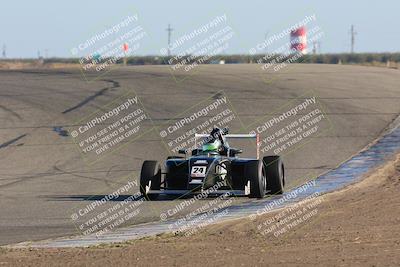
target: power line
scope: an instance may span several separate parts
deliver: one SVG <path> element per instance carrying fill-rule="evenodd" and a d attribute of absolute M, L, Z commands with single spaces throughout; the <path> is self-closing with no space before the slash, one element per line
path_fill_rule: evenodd
<path fill-rule="evenodd" d="M 313 47 L 312 52 L 314 55 L 318 53 L 321 54 L 321 42 L 319 41 L 313 41 Z"/>
<path fill-rule="evenodd" d="M 170 49 L 171 37 L 172 31 L 175 29 L 171 28 L 170 24 L 168 24 L 168 28 L 166 29 L 168 33 L 168 47 L 167 52 L 168 50 L 168 56 L 170 56 Z"/>
<path fill-rule="evenodd" d="M 4 43 L 2 50 L 2 57 L 5 58 L 6 58 L 6 46 Z"/>
<path fill-rule="evenodd" d="M 317 43 L 315 40 L 313 43 L 313 47 L 312 52 L 314 55 L 317 54 Z"/>

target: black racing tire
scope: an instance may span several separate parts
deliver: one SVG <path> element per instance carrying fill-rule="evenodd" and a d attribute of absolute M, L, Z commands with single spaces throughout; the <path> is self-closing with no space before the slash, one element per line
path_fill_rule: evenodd
<path fill-rule="evenodd" d="M 252 198 L 263 198 L 265 195 L 266 183 L 265 170 L 263 162 L 260 160 L 255 160 L 247 163 L 245 167 L 245 177 L 250 180 L 250 193 L 249 197 Z"/>
<path fill-rule="evenodd" d="M 284 172 L 284 165 L 282 160 L 280 156 L 267 156 L 263 158 L 263 160 L 266 172 L 266 189 L 270 191 L 271 194 L 282 194 L 284 190 L 285 179 Z"/>
<path fill-rule="evenodd" d="M 156 161 L 155 161 L 148 160 L 144 161 L 141 169 L 140 180 L 140 191 L 143 196 L 148 200 L 156 200 L 159 194 L 153 193 L 147 193 L 146 191 L 146 187 L 149 187 L 149 189 L 154 190 L 160 190 L 161 182 L 161 168 L 160 164 Z"/>

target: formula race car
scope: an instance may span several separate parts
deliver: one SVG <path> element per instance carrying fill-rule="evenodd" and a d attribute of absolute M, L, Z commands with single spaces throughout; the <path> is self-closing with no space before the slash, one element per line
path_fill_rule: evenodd
<path fill-rule="evenodd" d="M 143 162 L 140 177 L 140 191 L 144 197 L 149 200 L 154 200 L 161 194 L 176 194 L 181 195 L 191 193 L 203 192 L 207 190 L 217 194 L 229 191 L 236 195 L 246 195 L 252 198 L 263 198 L 266 193 L 273 194 L 282 194 L 285 182 L 284 171 L 284 166 L 280 156 L 267 156 L 260 160 L 259 157 L 259 138 L 257 134 L 228 134 L 228 128 L 220 129 L 215 127 L 210 134 L 195 134 L 195 147 L 197 147 L 197 142 L 198 138 L 202 138 L 199 148 L 193 149 L 189 157 L 187 150 L 179 150 L 179 154 L 183 154 L 185 156 L 169 156 L 165 163 L 165 172 L 161 172 L 161 166 L 157 161 L 147 160 Z M 255 138 L 257 147 L 257 158 L 243 158 L 237 157 L 243 150 L 230 147 L 227 140 L 233 138 Z"/>

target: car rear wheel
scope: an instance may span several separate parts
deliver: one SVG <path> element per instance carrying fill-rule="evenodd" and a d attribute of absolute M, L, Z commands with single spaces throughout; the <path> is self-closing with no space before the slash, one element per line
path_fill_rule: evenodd
<path fill-rule="evenodd" d="M 282 159 L 278 156 L 267 156 L 263 158 L 263 160 L 266 171 L 266 189 L 270 191 L 271 194 L 282 194 L 283 192 L 285 179 L 284 181 L 284 167 Z"/>
<path fill-rule="evenodd" d="M 246 164 L 245 172 L 245 176 L 250 182 L 250 193 L 249 197 L 252 198 L 262 198 L 265 196 L 266 180 L 265 173 L 265 169 L 262 161 L 260 160 L 256 160 L 258 161 L 251 161 Z"/>
<path fill-rule="evenodd" d="M 140 191 L 143 196 L 147 199 L 149 200 L 153 200 L 157 198 L 159 194 L 153 193 L 149 193 L 150 190 L 160 190 L 161 180 L 161 168 L 160 163 L 159 165 L 157 161 L 153 161 L 147 160 L 148 161 L 144 161 L 142 167 L 140 177 Z"/>

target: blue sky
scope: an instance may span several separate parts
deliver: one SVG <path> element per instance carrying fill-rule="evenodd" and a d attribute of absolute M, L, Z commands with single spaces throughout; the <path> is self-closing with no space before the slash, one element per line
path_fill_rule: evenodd
<path fill-rule="evenodd" d="M 354 24 L 357 32 L 355 48 L 356 52 L 399 52 L 400 34 L 399 20 L 400 0 L 364 1 L 359 0 L 347 1 L 342 0 L 328 1 L 291 1 L 287 0 L 273 1 L 240 1 L 224 0 L 180 1 L 176 0 L 162 1 L 147 0 L 143 1 L 123 1 L 83 0 L 55 1 L 46 0 L 30 1 L 10 1 L 6 0 L 1 2 L 0 31 L 0 48 L 6 44 L 8 58 L 29 57 L 36 57 L 39 49 L 43 55 L 48 48 L 48 56 L 70 57 L 72 47 L 89 38 L 97 32 L 123 19 L 128 14 L 138 14 L 140 23 L 148 34 L 136 54 L 143 55 L 155 55 L 160 53 L 160 48 L 166 45 L 167 39 L 166 28 L 169 22 L 174 29 L 172 40 L 206 23 L 219 15 L 226 14 L 229 23 L 235 31 L 236 35 L 225 53 L 248 53 L 249 48 L 262 41 L 267 31 L 270 35 L 277 33 L 308 15 L 316 14 L 317 19 L 316 23 L 323 30 L 324 36 L 320 39 L 322 53 L 345 52 L 350 51 L 350 25 Z"/>

